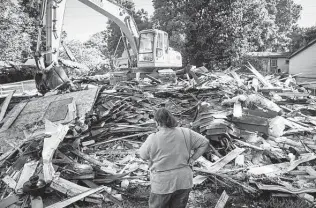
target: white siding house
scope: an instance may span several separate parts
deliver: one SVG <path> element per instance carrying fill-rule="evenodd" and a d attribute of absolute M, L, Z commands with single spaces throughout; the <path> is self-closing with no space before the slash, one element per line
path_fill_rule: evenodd
<path fill-rule="evenodd" d="M 248 57 L 254 58 L 260 60 L 261 60 L 263 69 L 262 70 L 267 73 L 288 73 L 289 71 L 289 59 L 290 53 L 288 52 L 250 52 L 245 55 Z"/>
<path fill-rule="evenodd" d="M 290 56 L 290 64 L 289 73 L 294 75 L 295 74 L 300 74 L 296 77 L 298 82 L 302 82 L 315 81 L 316 79 L 316 39 L 312 41 L 309 44 L 295 52 Z"/>

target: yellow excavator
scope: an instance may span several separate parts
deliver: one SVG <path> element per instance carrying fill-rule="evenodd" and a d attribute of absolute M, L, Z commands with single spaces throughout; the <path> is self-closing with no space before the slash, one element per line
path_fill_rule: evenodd
<path fill-rule="evenodd" d="M 144 30 L 139 32 L 136 24 L 133 18 L 125 8 L 113 0 L 78 0 L 82 3 L 105 16 L 117 24 L 120 28 L 125 49 L 123 53 L 125 57 L 118 58 L 114 63 L 116 68 L 127 68 L 133 72 L 142 71 L 149 72 L 155 69 L 178 68 L 182 67 L 182 57 L 180 53 L 169 47 L 169 41 L 168 34 L 163 31 L 155 29 Z M 36 74 L 35 79 L 37 88 L 41 94 L 68 83 L 71 85 L 71 82 L 65 72 L 58 64 L 58 59 L 64 14 L 67 0 L 43 0 L 41 6 L 40 17 L 41 23 L 38 29 L 38 35 L 37 46 L 35 54 L 36 65 L 39 70 Z M 45 31 L 45 50 L 43 50 L 43 44 L 42 35 L 44 29 Z"/>

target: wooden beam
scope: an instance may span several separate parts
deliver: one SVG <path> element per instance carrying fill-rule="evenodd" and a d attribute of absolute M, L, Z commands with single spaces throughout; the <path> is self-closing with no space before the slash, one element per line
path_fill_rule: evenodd
<path fill-rule="evenodd" d="M 13 95 L 15 92 L 15 90 L 11 92 L 5 99 L 1 106 L 0 113 L 0 122 L 2 121 L 4 117 L 8 107 Z"/>
<path fill-rule="evenodd" d="M 243 152 L 246 150 L 242 148 L 237 148 L 228 153 L 225 157 L 221 158 L 214 163 L 213 164 L 210 168 L 209 166 L 209 171 L 214 172 L 214 173 L 218 171 L 231 161 L 234 159 Z"/>
<path fill-rule="evenodd" d="M 248 62 L 249 66 L 245 66 L 260 80 L 261 83 L 262 81 L 262 84 L 268 87 L 274 88 L 273 87 L 273 85 L 266 80 L 252 65 Z"/>
<path fill-rule="evenodd" d="M 14 195 L 11 195 L 5 198 L 0 201 L 0 206 L 1 208 L 5 208 L 19 201 L 19 197 L 17 195 L 13 194 Z"/>
<path fill-rule="evenodd" d="M 227 201 L 229 197 L 226 192 L 225 190 L 224 190 L 221 195 L 221 196 L 217 202 L 216 206 L 214 207 L 217 208 L 224 208 Z"/>
<path fill-rule="evenodd" d="M 0 130 L 0 133 L 10 128 L 10 127 L 14 122 L 16 119 L 20 114 L 24 108 L 27 104 L 29 102 L 23 102 L 18 104 L 9 112 L 9 113 L 3 121 L 4 123 Z"/>
<path fill-rule="evenodd" d="M 106 187 L 102 186 L 94 189 L 89 190 L 78 195 L 73 197 L 60 202 L 54 204 L 47 207 L 48 208 L 63 208 L 77 201 L 82 199 L 83 198 L 100 191 L 104 190 L 104 188 Z"/>

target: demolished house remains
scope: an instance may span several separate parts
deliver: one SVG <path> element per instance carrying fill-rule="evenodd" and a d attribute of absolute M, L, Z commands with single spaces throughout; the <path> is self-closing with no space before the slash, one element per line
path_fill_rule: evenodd
<path fill-rule="evenodd" d="M 201 185 L 209 178 L 225 189 L 215 207 L 224 207 L 229 195 L 227 190 L 232 187 L 251 195 L 258 195 L 270 190 L 275 196 L 295 196 L 303 199 L 310 203 L 314 202 L 316 168 L 316 117 L 315 98 L 304 88 L 299 86 L 291 76 L 281 78 L 277 75 L 263 76 L 249 63 L 249 74 L 241 73 L 237 70 L 229 69 L 223 72 L 210 72 L 204 67 L 196 68 L 184 73 L 164 73 L 158 79 L 150 76 L 129 81 L 120 80 L 114 76 L 90 77 L 73 81 L 82 89 L 76 92 L 52 91 L 44 96 L 22 96 L 16 97 L 11 93 L 1 100 L 0 120 L 1 124 L 0 133 L 1 153 L 0 157 L 1 175 L 0 207 L 65 207 L 74 203 L 81 207 L 92 207 L 107 204 L 116 207 L 132 207 L 125 204 L 129 199 L 146 200 L 149 194 L 149 175 L 147 163 L 136 157 L 136 152 L 149 134 L 157 130 L 152 116 L 157 108 L 164 107 L 170 110 L 177 118 L 181 126 L 190 128 L 206 136 L 210 142 L 210 150 L 194 164 L 194 185 Z"/>

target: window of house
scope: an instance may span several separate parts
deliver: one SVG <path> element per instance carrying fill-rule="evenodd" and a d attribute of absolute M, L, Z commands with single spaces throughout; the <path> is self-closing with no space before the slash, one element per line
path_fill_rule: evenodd
<path fill-rule="evenodd" d="M 285 60 L 285 64 L 289 64 L 289 60 Z"/>
<path fill-rule="evenodd" d="M 270 62 L 271 67 L 277 67 L 277 59 L 271 59 L 271 64 Z"/>
<path fill-rule="evenodd" d="M 169 45 L 168 40 L 168 35 L 165 31 L 164 36 L 164 45 L 165 53 L 168 53 L 168 49 Z"/>

